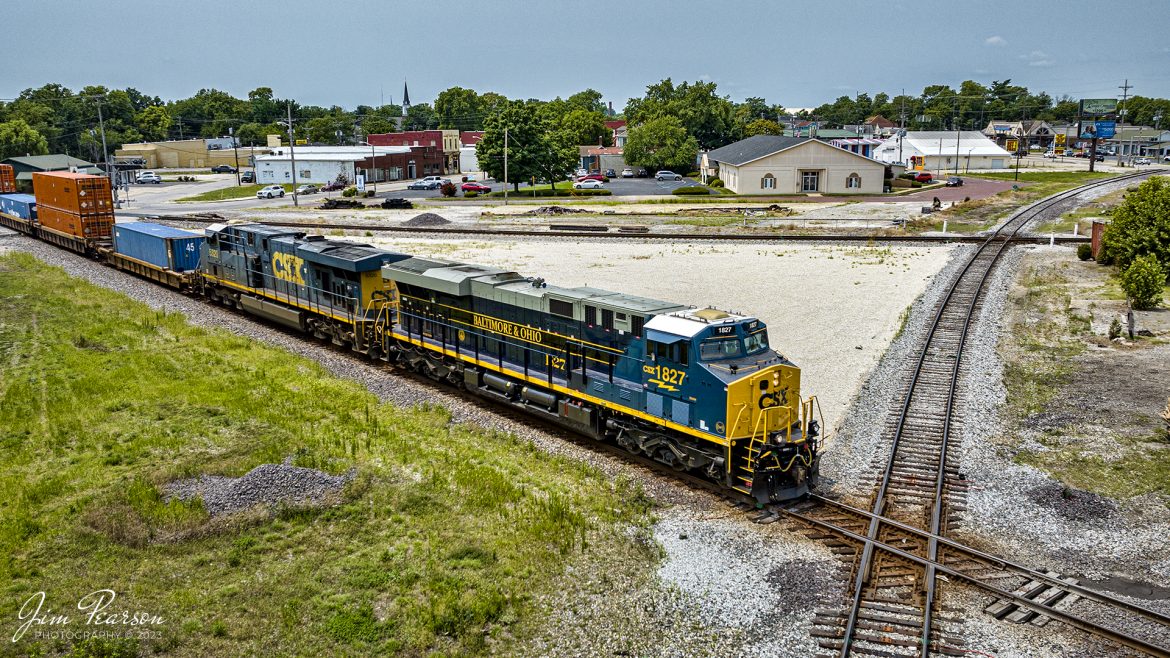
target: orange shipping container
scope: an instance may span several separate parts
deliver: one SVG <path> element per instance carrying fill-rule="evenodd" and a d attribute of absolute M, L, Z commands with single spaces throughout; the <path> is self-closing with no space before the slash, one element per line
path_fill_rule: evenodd
<path fill-rule="evenodd" d="M 114 215 L 81 215 L 52 207 L 38 205 L 38 223 L 48 229 L 81 238 L 100 239 L 110 237 L 114 223 Z"/>
<path fill-rule="evenodd" d="M 14 169 L 11 165 L 0 164 L 0 193 L 13 193 L 17 192 Z"/>
<path fill-rule="evenodd" d="M 39 208 L 48 207 L 84 216 L 110 215 L 111 221 L 114 209 L 109 181 L 106 177 L 66 172 L 34 172 L 32 175 L 34 192 Z"/>

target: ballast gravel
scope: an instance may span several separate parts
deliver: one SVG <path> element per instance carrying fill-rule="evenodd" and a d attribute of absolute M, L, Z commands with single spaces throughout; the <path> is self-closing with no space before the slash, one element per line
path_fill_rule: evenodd
<path fill-rule="evenodd" d="M 163 487 L 166 495 L 185 501 L 200 499 L 208 513 L 213 517 L 228 515 L 261 506 L 271 509 L 281 506 L 312 506 L 324 504 L 337 496 L 354 475 L 353 471 L 341 476 L 335 476 L 313 469 L 298 467 L 287 464 L 262 464 L 239 478 L 207 475 L 171 482 Z"/>

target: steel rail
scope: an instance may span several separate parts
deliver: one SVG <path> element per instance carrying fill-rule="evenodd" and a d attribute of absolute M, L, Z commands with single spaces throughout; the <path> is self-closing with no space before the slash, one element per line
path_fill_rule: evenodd
<path fill-rule="evenodd" d="M 944 430 L 932 520 L 932 534 L 936 534 L 941 523 L 942 487 L 945 477 L 945 452 L 953 408 L 954 395 L 965 338 L 978 297 L 995 264 L 1014 236 L 1041 213 L 1061 202 L 1094 188 L 1149 174 L 1141 172 L 1090 183 L 1040 200 L 1022 209 L 983 240 L 979 248 L 970 257 L 947 291 L 935 315 L 911 377 L 899 416 L 887 462 L 873 507 L 874 516 L 884 515 L 888 491 L 911 404 L 928 354 L 945 310 L 971 268 L 987 247 L 997 240 L 1006 229 L 1013 227 L 991 261 L 975 289 L 963 326 L 963 336 L 955 355 L 944 418 Z M 863 547 L 856 572 L 851 606 L 840 653 L 841 658 L 849 657 L 874 553 L 880 523 L 872 517 L 867 533 L 868 540 Z M 921 657 L 928 656 L 930 646 L 929 642 L 931 607 L 934 600 L 935 570 L 927 565 L 926 589 L 927 603 L 923 612 L 923 630 L 920 652 Z M 937 550 L 937 544 L 932 543 L 930 549 Z"/>
<path fill-rule="evenodd" d="M 1161 658 L 1170 658 L 1170 649 L 1152 644 L 1141 639 L 1100 625 L 1069 612 L 1049 607 L 982 581 L 972 575 L 882 542 L 794 511 L 785 511 L 789 516 L 851 540 L 886 552 L 898 558 L 923 567 L 932 566 L 939 573 L 971 584 L 997 597 L 1010 600 L 1017 605 L 1042 615 L 1052 617 L 1086 632 L 1108 638 L 1118 643 Z M 1062 582 L 1061 587 L 1068 585 Z"/>

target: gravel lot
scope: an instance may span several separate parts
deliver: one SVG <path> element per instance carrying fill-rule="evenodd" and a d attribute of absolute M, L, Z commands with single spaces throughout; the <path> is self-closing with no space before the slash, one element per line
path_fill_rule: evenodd
<path fill-rule="evenodd" d="M 664 243 L 638 240 L 619 241 L 513 239 L 492 241 L 367 238 L 369 242 L 392 250 L 514 269 L 526 275 L 545 277 L 551 285 L 590 286 L 698 306 L 709 305 L 755 315 L 768 324 L 771 344 L 802 368 L 802 395 L 818 395 L 828 428 L 835 428 L 899 327 L 903 311 L 922 293 L 954 252 L 954 246 L 849 246 L 701 243 Z"/>

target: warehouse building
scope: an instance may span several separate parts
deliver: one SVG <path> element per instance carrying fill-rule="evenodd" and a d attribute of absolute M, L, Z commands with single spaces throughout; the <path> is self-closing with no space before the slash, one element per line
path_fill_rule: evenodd
<path fill-rule="evenodd" d="M 999 169 L 1006 169 L 1013 155 L 978 131 L 910 131 L 901 136 L 890 137 L 873 150 L 873 157 L 881 163 L 915 164 L 908 168 L 939 172 Z"/>
<path fill-rule="evenodd" d="M 884 186 L 885 166 L 874 160 L 816 139 L 767 135 L 757 135 L 703 154 L 701 161 L 702 174 L 705 182 L 718 177 L 727 188 L 738 194 L 774 195 L 785 194 L 881 194 Z"/>
<path fill-rule="evenodd" d="M 233 138 L 222 138 L 177 140 L 126 144 L 114 152 L 115 161 L 125 162 L 134 161 L 147 169 L 164 168 L 197 169 L 225 165 L 236 167 L 238 165 L 249 166 L 252 157 L 269 152 L 267 148 L 249 147 L 233 148 Z"/>
<path fill-rule="evenodd" d="M 295 159 L 297 182 L 326 184 L 337 181 L 355 183 L 359 174 L 365 175 L 367 182 L 380 182 L 413 178 L 441 173 L 445 157 L 439 148 L 430 147 L 381 146 L 303 146 L 291 150 L 287 147 L 276 148 L 271 154 L 256 156 L 256 183 L 261 184 L 293 183 L 292 164 Z"/>

